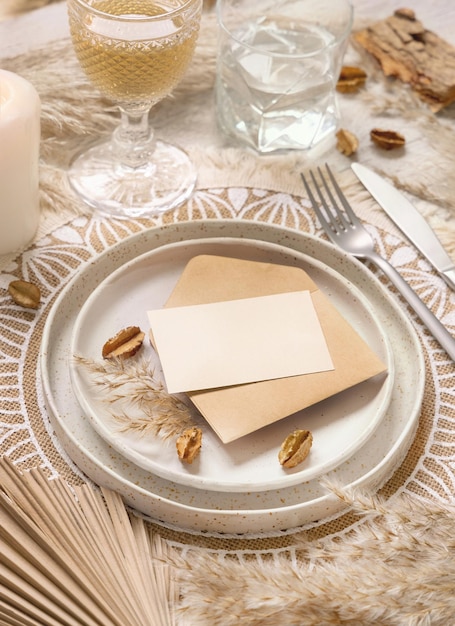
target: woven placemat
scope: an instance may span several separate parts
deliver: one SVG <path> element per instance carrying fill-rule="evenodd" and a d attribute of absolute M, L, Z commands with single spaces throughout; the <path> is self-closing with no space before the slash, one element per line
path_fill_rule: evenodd
<path fill-rule="evenodd" d="M 22 467 L 44 466 L 49 468 L 49 475 L 59 475 L 76 484 L 86 479 L 71 461 L 55 437 L 41 395 L 38 361 L 43 326 L 57 296 L 77 272 L 100 253 L 132 234 L 153 225 L 148 219 L 131 222 L 108 222 L 78 217 L 46 236 L 17 258 L 3 274 L 3 290 L 8 279 L 25 278 L 40 285 L 44 302 L 38 311 L 25 310 L 13 304 L 5 291 L 2 298 L 3 320 L 0 331 L 6 357 L 1 366 L 2 376 L 9 383 L 1 388 L 9 408 L 4 437 L 0 449 Z M 426 363 L 427 383 L 417 435 L 403 463 L 380 490 L 385 498 L 403 490 L 423 499 L 446 498 L 450 495 L 450 485 L 446 484 L 448 467 L 445 459 L 447 446 L 455 442 L 454 405 L 452 382 L 454 367 L 421 325 L 416 320 L 416 326 L 423 340 Z M 246 218 L 284 226 L 303 232 L 319 233 L 306 199 L 286 194 L 259 190 L 237 189 L 235 194 L 229 189 L 199 190 L 190 202 L 164 217 L 163 222 L 170 223 L 192 219 L 239 219 L 240 214 Z M 383 254 L 390 258 L 399 255 L 402 260 L 400 271 L 412 279 L 414 287 L 427 301 L 437 302 L 441 319 L 449 320 L 454 310 L 446 285 L 413 251 L 409 244 L 383 230 L 375 229 Z M 280 550 L 293 543 L 294 532 L 267 534 L 253 538 L 181 531 L 159 523 L 161 534 L 175 543 L 186 545 L 203 545 L 212 549 L 235 550 Z M 303 533 L 314 539 L 342 532 L 358 521 L 358 516 L 348 511 L 329 520 L 322 520 L 303 529 Z"/>

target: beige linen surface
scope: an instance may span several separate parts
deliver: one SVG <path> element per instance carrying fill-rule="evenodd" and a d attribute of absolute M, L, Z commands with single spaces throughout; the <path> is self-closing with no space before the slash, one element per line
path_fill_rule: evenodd
<path fill-rule="evenodd" d="M 170 100 L 160 104 L 154 117 L 158 135 L 177 141 L 190 152 L 199 168 L 198 190 L 186 204 L 156 220 L 117 222 L 93 217 L 66 187 L 65 170 L 73 150 L 89 136 L 106 134 L 116 123 L 108 106 L 87 84 L 79 70 L 66 35 L 59 6 L 53 4 L 52 13 L 62 29 L 51 44 L 29 51 L 23 42 L 21 54 L 7 55 L 14 47 L 1 50 L 2 67 L 22 74 L 36 85 L 43 100 L 41 186 L 42 223 L 36 240 L 22 253 L 0 258 L 1 433 L 0 452 L 22 469 L 41 466 L 52 476 L 61 476 L 74 485 L 88 481 L 67 454 L 53 432 L 42 396 L 38 359 L 41 337 L 46 318 L 60 292 L 74 275 L 101 252 L 134 233 L 153 226 L 198 219 L 246 219 L 280 225 L 323 237 L 297 175 L 302 168 L 329 160 L 338 173 L 341 184 L 375 238 L 379 252 L 391 261 L 450 330 L 455 331 L 455 296 L 365 192 L 349 169 L 349 160 L 330 146 L 327 152 L 259 158 L 225 141 L 217 132 L 213 109 L 213 87 L 216 35 L 213 13 L 205 13 L 200 42 L 193 67 Z M 357 133 L 362 144 L 356 158 L 389 176 L 409 195 L 439 234 L 449 252 L 455 256 L 455 183 L 453 149 L 455 134 L 453 105 L 436 116 L 428 111 L 405 85 L 385 80 L 366 54 L 352 47 L 348 58 L 361 61 L 370 71 L 366 89 L 356 96 L 342 96 L 343 125 Z M 455 368 L 419 321 L 408 311 L 423 346 L 426 366 L 426 388 L 417 434 L 404 460 L 379 490 L 391 510 L 407 495 L 431 512 L 433 503 L 447 506 L 454 501 L 455 400 L 454 387 Z M 308 548 L 301 543 L 335 539 L 350 547 L 350 536 L 368 523 L 355 505 L 334 518 L 321 520 L 303 528 L 254 536 L 229 536 L 213 533 L 197 533 L 175 528 L 152 519 L 149 525 L 185 553 L 194 546 L 221 557 L 232 553 L 239 558 L 276 559 L 284 553 L 289 562 L 305 561 Z M 18 277 L 40 283 L 44 300 L 38 312 L 22 309 L 12 303 L 7 292 L 8 283 Z M 394 127 L 407 136 L 406 150 L 393 154 L 385 154 L 372 147 L 367 136 L 372 125 Z M 359 3 L 357 26 L 372 20 L 365 3 Z M 399 602 L 396 620 L 377 623 L 417 624 L 400 615 Z M 201 624 L 227 624 L 209 613 Z M 389 291 L 399 298 L 385 278 L 371 267 Z M 376 7 L 384 18 L 393 2 Z M 19 33 L 28 26 L 19 21 L 14 27 Z M 339 620 L 332 623 L 372 623 L 366 619 L 352 622 Z M 389 591 L 383 572 L 380 588 Z M 316 617 L 301 624 L 320 624 Z M 244 624 L 256 623 L 245 614 Z"/>

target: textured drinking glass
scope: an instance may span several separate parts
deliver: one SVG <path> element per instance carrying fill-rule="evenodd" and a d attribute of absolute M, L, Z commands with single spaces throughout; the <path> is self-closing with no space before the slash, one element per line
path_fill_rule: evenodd
<path fill-rule="evenodd" d="M 195 169 L 186 153 L 178 147 L 156 140 L 149 124 L 149 112 L 153 105 L 169 95 L 183 76 L 193 56 L 199 29 L 202 0 L 67 0 L 70 30 L 74 48 L 80 64 L 92 84 L 106 97 L 118 104 L 121 114 L 121 123 L 108 141 L 95 145 L 77 157 L 70 167 L 69 179 L 72 186 L 85 202 L 104 214 L 123 218 L 153 216 L 180 205 L 193 191 L 196 179 Z"/>
<path fill-rule="evenodd" d="M 353 10 L 349 0 L 225 0 L 217 0 L 217 15 L 220 33 L 219 42 L 216 93 L 218 121 L 225 133 L 263 153 L 290 149 L 303 150 L 310 149 L 335 132 L 340 121 L 335 88 L 352 25 Z"/>

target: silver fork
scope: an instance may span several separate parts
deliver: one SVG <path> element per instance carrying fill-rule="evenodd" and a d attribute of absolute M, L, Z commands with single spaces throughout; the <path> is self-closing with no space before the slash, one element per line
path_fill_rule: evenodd
<path fill-rule="evenodd" d="M 318 170 L 322 185 L 318 184 L 315 175 L 310 171 L 312 182 L 319 198 L 319 204 L 313 194 L 305 176 L 301 174 L 302 179 L 311 203 L 323 229 L 331 241 L 336 244 L 342 249 L 355 257 L 369 260 L 382 270 L 421 320 L 451 358 L 455 361 L 455 340 L 449 332 L 427 307 L 403 278 L 388 261 L 375 252 L 373 239 L 355 214 L 336 181 L 327 163 L 326 167 L 331 186 L 329 185 L 320 168 Z M 337 201 L 332 188 L 337 196 Z"/>

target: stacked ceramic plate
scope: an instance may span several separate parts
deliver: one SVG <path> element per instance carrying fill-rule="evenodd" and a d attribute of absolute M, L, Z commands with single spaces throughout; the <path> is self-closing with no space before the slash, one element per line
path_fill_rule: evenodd
<path fill-rule="evenodd" d="M 247 221 L 204 220 L 175 224 L 139 233 L 115 245 L 78 273 L 57 300 L 47 320 L 42 342 L 41 363 L 45 400 L 54 429 L 70 457 L 95 482 L 119 491 L 130 505 L 157 520 L 183 529 L 231 533 L 260 533 L 297 527 L 336 514 L 344 506 L 324 485 L 323 478 L 347 485 L 375 489 L 395 471 L 410 447 L 417 425 L 424 388 L 424 365 L 420 345 L 406 315 L 365 267 L 324 241 L 289 229 Z M 89 373 L 79 364 L 99 360 L 101 344 L 121 328 L 133 325 L 148 329 L 147 310 L 163 307 L 189 260 L 201 253 L 299 267 L 305 270 L 324 294 L 386 365 L 387 372 L 224 446 L 207 424 L 204 430 L 203 450 L 196 464 L 182 464 L 176 456 L 175 443 L 153 434 L 144 435 L 121 427 L 108 404 L 100 399 Z M 276 459 L 279 445 L 291 431 L 302 426 L 312 432 L 314 442 L 311 453 L 302 465 L 285 472 Z M 145 358 L 154 354 L 147 341 L 141 349 Z M 119 411 L 128 414 L 129 404 L 127 395 Z"/>

